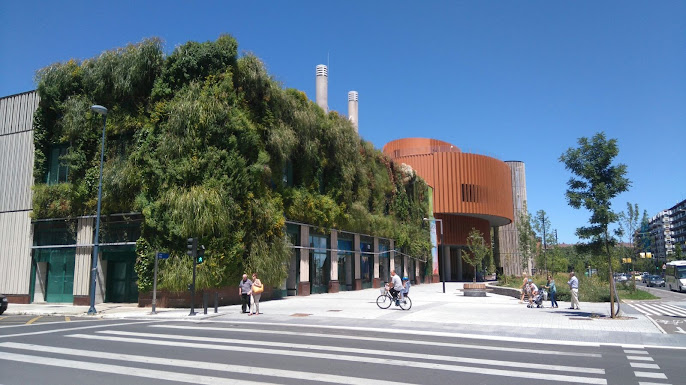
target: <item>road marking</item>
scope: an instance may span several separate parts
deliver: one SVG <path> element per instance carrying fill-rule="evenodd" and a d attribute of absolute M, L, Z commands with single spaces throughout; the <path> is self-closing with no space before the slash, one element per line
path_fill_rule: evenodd
<path fill-rule="evenodd" d="M 0 343 L 2 347 L 48 353 L 53 353 L 74 356 L 90 357 L 158 365 L 192 368 L 250 375 L 261 375 L 303 380 L 311 380 L 315 377 L 318 382 L 327 382 L 351 385 L 366 385 L 371 382 L 382 385 L 398 385 L 396 381 L 371 380 L 367 378 L 345 376 L 289 370 L 274 369 L 254 366 L 260 362 L 254 362 L 250 365 L 236 365 L 199 361 L 195 361 L 156 357 L 105 352 L 75 349 L 19 343 L 6 342 Z"/>
<path fill-rule="evenodd" d="M 398 343 L 404 345 L 415 345 L 449 347 L 463 349 L 474 349 L 496 351 L 503 351 L 530 354 L 558 355 L 584 357 L 601 358 L 603 354 L 591 353 L 586 353 L 566 352 L 550 350 L 538 350 L 492 346 L 485 346 L 462 344 L 439 342 L 433 342 L 410 340 L 390 340 L 387 338 L 340 335 L 336 335 L 320 333 L 307 333 L 258 329 L 251 329 L 208 327 L 198 327 L 178 325 L 149 325 L 149 327 L 168 329 L 179 329 L 186 330 L 235 332 L 265 334 L 302 336 L 334 339 L 355 340 L 391 343 Z"/>
<path fill-rule="evenodd" d="M 130 376 L 179 382 L 183 382 L 208 385 L 222 385 L 228 382 L 232 384 L 243 385 L 273 384 L 262 381 L 256 382 L 237 379 L 231 379 L 205 376 L 194 374 L 189 374 L 124 366 L 69 360 L 46 357 L 41 357 L 37 361 L 37 357 L 28 355 L 0 352 L 0 359 L 26 363 L 84 370 L 105 373 L 117 374 Z"/>
<path fill-rule="evenodd" d="M 641 363 L 630 362 L 631 367 L 633 368 L 652 369 L 660 369 L 660 368 L 657 364 L 653 364 Z"/>
<path fill-rule="evenodd" d="M 459 338 L 483 340 L 489 340 L 501 342 L 526 342 L 539 344 L 560 345 L 568 345 L 571 341 L 530 338 L 524 337 L 511 337 L 499 335 L 484 335 L 459 333 L 428 331 L 396 329 L 385 331 L 378 328 L 323 325 L 303 324 L 299 323 L 295 324 L 272 322 L 261 322 L 258 324 L 248 321 L 194 321 L 194 323 L 213 323 L 242 324 L 256 326 L 268 325 L 273 326 L 289 327 L 328 329 L 374 332 L 376 334 L 407 334 L 415 336 L 430 336 Z M 588 347 L 600 347 L 601 343 L 593 342 L 573 341 L 575 347 L 585 346 Z M 617 346 L 625 346 L 625 344 L 607 344 L 603 343 L 602 345 Z M 686 347 L 679 347 L 679 349 L 686 349 Z"/>
<path fill-rule="evenodd" d="M 662 383 L 646 382 L 639 382 L 639 385 L 672 385 L 670 384 Z"/>
<path fill-rule="evenodd" d="M 668 316 L 686 316 L 686 309 L 681 308 L 676 306 L 665 303 L 657 303 L 653 304 L 645 303 L 631 303 L 630 305 L 634 307 L 637 310 L 647 315 Z"/>
<path fill-rule="evenodd" d="M 642 372 L 634 371 L 635 376 L 638 377 L 652 378 L 659 379 L 667 379 L 666 375 L 662 373 L 646 372 Z"/>
<path fill-rule="evenodd" d="M 686 316 L 686 309 L 673 305 L 665 303 L 661 305 L 663 306 L 663 307 L 669 310 L 674 314 L 680 315 L 682 316 Z"/>
<path fill-rule="evenodd" d="M 544 339 L 521 337 L 508 337 L 497 335 L 486 335 L 443 332 L 411 330 L 397 329 L 390 331 L 384 331 L 377 328 L 363 327 L 336 326 L 332 325 L 320 325 L 308 323 L 262 322 L 258 323 L 247 321 L 222 321 L 214 320 L 210 321 L 202 320 L 177 320 L 175 321 L 190 322 L 197 324 L 217 323 L 233 325 L 242 324 L 256 326 L 271 325 L 269 326 L 312 328 L 341 330 L 362 331 L 369 331 L 378 334 L 384 333 L 391 334 L 405 334 L 415 336 L 433 336 L 485 340 L 516 342 L 525 342 L 535 344 L 568 345 L 571 343 L 576 347 L 589 347 L 612 346 L 627 348 L 641 348 L 680 350 L 686 350 L 686 347 L 678 346 L 642 345 L 637 344 L 617 343 L 602 343 L 578 341 Z M 666 332 L 656 324 L 656 326 L 664 335 Z M 654 324 L 655 321 L 649 318 Z"/>
<path fill-rule="evenodd" d="M 92 322 L 104 320 L 103 318 L 93 318 L 95 319 L 85 320 L 79 320 L 71 321 L 72 324 L 77 323 Z M 66 321 L 60 321 L 44 321 L 40 323 L 41 326 L 48 325 L 52 325 L 56 324 L 67 323 Z M 13 325 L 3 326 L 3 329 L 14 328 L 26 327 L 25 323 L 18 325 Z M 113 319 L 109 319 L 107 320 L 111 320 Z"/>
<path fill-rule="evenodd" d="M 154 338 L 180 340 L 201 341 L 216 343 L 222 343 L 244 345 L 251 345 L 255 342 L 242 339 L 237 339 L 161 334 L 118 331 L 110 331 L 106 330 L 97 333 L 145 338 Z M 276 342 L 268 342 L 262 341 L 260 346 L 266 346 L 293 349 L 320 350 L 331 352 L 352 353 L 363 354 L 380 355 L 384 356 L 388 354 L 386 350 L 379 350 L 355 348 L 326 345 L 316 345 Z M 484 365 L 513 367 L 520 368 L 522 362 L 470 358 L 428 354 L 423 354 L 403 352 L 403 357 L 408 358 L 434 360 Z M 531 369 L 537 369 L 555 371 L 582 372 L 588 374 L 605 374 L 604 369 L 555 365 L 550 365 L 530 363 L 526 366 Z"/>
<path fill-rule="evenodd" d="M 648 352 L 643 350 L 626 350 L 625 348 L 624 353 L 627 354 L 633 354 L 648 355 Z"/>
<path fill-rule="evenodd" d="M 654 361 L 652 357 L 633 356 L 632 356 L 628 356 L 626 357 L 630 360 L 643 361 Z"/>
<path fill-rule="evenodd" d="M 34 318 L 33 318 L 27 322 L 26 321 L 26 325 L 30 325 L 34 323 L 34 322 L 43 317 L 44 316 L 38 316 Z"/>
<path fill-rule="evenodd" d="M 154 321 L 141 321 L 129 322 L 113 324 L 100 325 L 79 327 L 68 328 L 56 329 L 41 331 L 21 333 L 12 334 L 4 335 L 0 335 L 0 338 L 8 338 L 24 336 L 35 335 L 47 334 L 65 331 L 85 330 L 88 329 L 110 327 L 123 326 L 137 324 L 146 324 L 158 322 L 162 322 L 159 319 Z M 46 325 L 41 323 L 40 326 Z"/>
<path fill-rule="evenodd" d="M 382 358 L 313 352 L 273 349 L 268 349 L 252 346 L 247 351 L 245 346 L 216 345 L 184 342 L 179 341 L 147 340 L 123 337 L 113 337 L 94 335 L 75 334 L 68 337 L 108 341 L 129 342 L 133 343 L 163 346 L 196 348 L 197 349 L 231 351 L 236 351 L 245 353 L 266 354 L 281 356 L 291 356 L 295 357 L 356 362 L 364 362 L 372 364 L 376 364 L 409 367 L 467 373 L 474 373 L 497 376 L 512 377 L 520 379 L 526 378 L 562 382 L 562 381 L 592 384 L 607 384 L 607 381 L 603 378 L 562 375 L 546 373 L 528 372 L 517 370 L 494 369 L 479 367 L 454 365 L 402 360 L 396 357 L 388 358 Z M 528 363 L 521 362 L 520 366 L 528 366 Z M 388 352 L 384 350 L 383 355 L 388 356 Z M 246 343 L 255 344 L 250 341 L 242 341 Z"/>

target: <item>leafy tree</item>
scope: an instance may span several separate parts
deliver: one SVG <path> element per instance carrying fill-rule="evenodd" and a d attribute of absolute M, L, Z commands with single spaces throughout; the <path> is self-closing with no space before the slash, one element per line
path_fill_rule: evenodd
<path fill-rule="evenodd" d="M 626 165 L 622 164 L 615 165 L 611 164 L 619 152 L 616 139 L 606 139 L 605 134 L 601 132 L 593 136 L 590 140 L 585 137 L 578 139 L 578 148 L 569 148 L 565 153 L 561 155 L 560 160 L 573 175 L 568 182 L 566 197 L 570 206 L 577 209 L 584 208 L 590 211 L 589 225 L 577 228 L 576 234 L 579 238 L 590 240 L 585 246 L 600 255 L 604 250 L 608 263 L 608 278 L 610 282 L 611 312 L 612 318 L 616 316 L 614 305 L 615 291 L 612 270 L 612 254 L 611 249 L 617 240 L 610 234 L 609 225 L 618 221 L 618 216 L 611 208 L 611 200 L 621 193 L 627 191 L 631 183 L 626 177 Z M 619 302 L 617 312 L 619 312 Z"/>
<path fill-rule="evenodd" d="M 536 235 L 533 229 L 531 216 L 526 207 L 526 203 L 525 201 L 523 210 L 519 214 L 517 225 L 519 239 L 518 246 L 520 254 L 522 257 L 522 269 L 530 273 L 532 268 L 531 263 L 537 251 L 537 244 Z"/>
<path fill-rule="evenodd" d="M 476 282 L 477 272 L 477 267 L 482 265 L 482 261 L 492 258 L 492 250 L 491 246 L 484 238 L 482 233 L 474 227 L 470 232 L 466 242 L 470 253 L 463 253 L 463 260 L 474 267 L 474 275 L 473 282 Z"/>
<path fill-rule="evenodd" d="M 682 247 L 680 243 L 676 243 L 675 247 L 674 252 L 670 254 L 667 256 L 668 262 L 679 260 L 683 260 L 683 252 Z"/>
<path fill-rule="evenodd" d="M 532 224 L 532 228 L 536 234 L 536 238 L 540 240 L 540 244 L 537 244 L 537 260 L 536 262 L 537 266 L 543 266 L 548 273 L 548 260 L 549 262 L 548 248 L 556 243 L 555 236 L 551 228 L 551 222 L 549 217 L 544 210 L 538 210 L 535 216 L 531 218 Z"/>

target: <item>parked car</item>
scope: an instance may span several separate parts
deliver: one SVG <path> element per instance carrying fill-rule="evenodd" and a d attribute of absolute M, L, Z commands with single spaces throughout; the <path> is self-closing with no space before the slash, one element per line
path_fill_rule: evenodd
<path fill-rule="evenodd" d="M 2 315 L 6 310 L 8 306 L 8 301 L 6 296 L 2 294 L 0 294 L 0 315 Z"/>
<path fill-rule="evenodd" d="M 665 287 L 665 281 L 662 277 L 655 275 L 650 275 L 648 279 L 647 286 L 652 287 Z"/>

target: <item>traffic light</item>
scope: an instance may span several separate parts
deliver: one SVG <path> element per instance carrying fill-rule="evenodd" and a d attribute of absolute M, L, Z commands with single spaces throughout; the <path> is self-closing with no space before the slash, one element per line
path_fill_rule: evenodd
<path fill-rule="evenodd" d="M 200 245 L 197 251 L 196 262 L 198 264 L 202 264 L 204 261 L 204 257 L 205 249 L 204 245 Z"/>
<path fill-rule="evenodd" d="M 193 258 L 196 258 L 197 254 L 198 239 L 196 238 L 188 238 L 187 241 L 187 255 Z"/>

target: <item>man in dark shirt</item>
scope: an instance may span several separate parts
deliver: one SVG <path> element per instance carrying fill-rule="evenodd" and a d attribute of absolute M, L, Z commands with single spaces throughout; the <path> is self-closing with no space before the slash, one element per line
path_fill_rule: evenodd
<path fill-rule="evenodd" d="M 242 313 L 247 313 L 250 308 L 250 296 L 252 292 L 252 281 L 247 278 L 247 274 L 243 274 L 242 279 L 239 283 L 239 294 L 241 297 L 242 309 Z"/>

